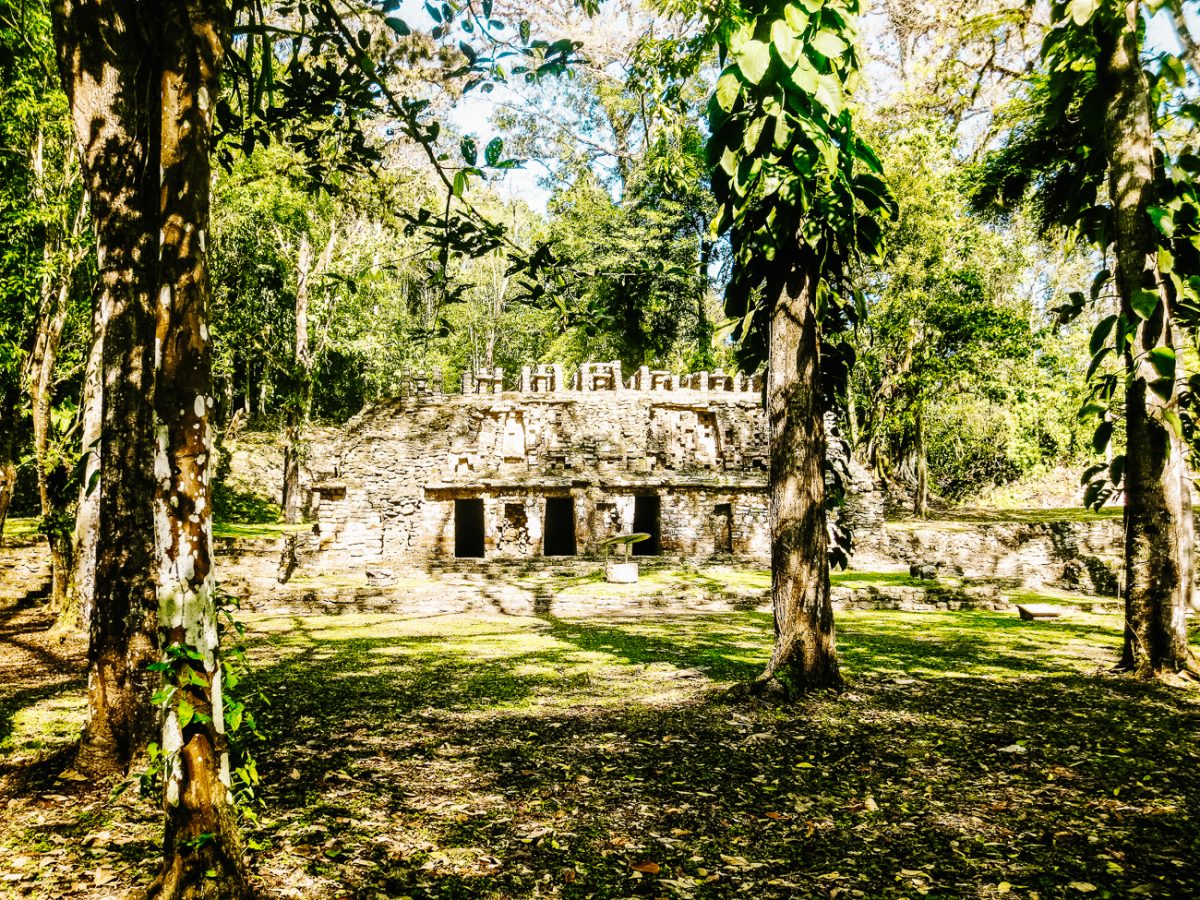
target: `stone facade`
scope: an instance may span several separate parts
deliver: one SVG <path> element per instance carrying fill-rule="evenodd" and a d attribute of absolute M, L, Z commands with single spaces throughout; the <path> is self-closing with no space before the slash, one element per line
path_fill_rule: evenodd
<path fill-rule="evenodd" d="M 454 558 L 516 559 L 601 555 L 603 540 L 635 531 L 653 535 L 633 552 L 696 560 L 735 558 L 765 562 L 769 556 L 766 425 L 759 379 L 718 371 L 681 375 L 641 368 L 624 379 L 619 363 L 588 363 L 569 375 L 559 366 L 525 367 L 509 392 L 502 370 L 466 374 L 461 394 L 441 394 L 441 376 L 412 380 L 407 396 L 370 406 L 348 424 L 338 442 L 313 461 L 311 514 L 317 525 L 302 555 L 335 567 L 422 565 Z M 881 511 L 857 497 L 861 518 L 881 527 Z"/>

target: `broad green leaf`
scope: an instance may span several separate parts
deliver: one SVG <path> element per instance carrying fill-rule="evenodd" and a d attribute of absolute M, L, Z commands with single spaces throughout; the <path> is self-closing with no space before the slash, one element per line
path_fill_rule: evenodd
<path fill-rule="evenodd" d="M 463 138 L 460 143 L 460 150 L 464 160 L 470 165 L 475 166 L 477 159 L 477 144 L 472 138 Z"/>
<path fill-rule="evenodd" d="M 1155 347 L 1148 352 L 1148 360 L 1161 378 L 1173 380 L 1176 372 L 1176 353 L 1171 347 Z"/>
<path fill-rule="evenodd" d="M 487 145 L 484 153 L 486 162 L 490 166 L 496 166 L 500 160 L 503 149 L 503 140 L 497 136 L 491 140 Z"/>
<path fill-rule="evenodd" d="M 402 19 L 395 17 L 386 17 L 385 24 L 394 32 L 400 36 L 408 36 L 411 32 L 410 28 Z"/>
<path fill-rule="evenodd" d="M 744 133 L 743 142 L 743 149 L 748 154 L 753 152 L 760 139 L 767 120 L 767 116 L 759 116 L 750 122 Z"/>
<path fill-rule="evenodd" d="M 847 49 L 848 45 L 841 37 L 830 31 L 822 30 L 809 42 L 809 46 L 827 58 L 835 58 L 841 55 Z"/>
<path fill-rule="evenodd" d="M 1134 293 L 1130 300 L 1130 305 L 1134 313 L 1143 319 L 1149 319 L 1154 313 L 1158 306 L 1160 298 L 1156 290 L 1138 289 Z"/>
<path fill-rule="evenodd" d="M 1171 409 L 1164 409 L 1162 413 L 1163 420 L 1177 437 L 1182 440 L 1184 438 L 1182 422 L 1177 412 Z"/>
<path fill-rule="evenodd" d="M 1105 421 L 1098 426 L 1094 434 L 1092 442 L 1093 448 L 1096 453 L 1104 453 L 1111 439 L 1114 425 L 1111 421 Z"/>
<path fill-rule="evenodd" d="M 1090 342 L 1090 350 L 1093 355 L 1099 353 L 1101 349 L 1107 342 L 1117 321 L 1117 316 L 1114 314 L 1106 317 L 1099 322 L 1093 331 Z"/>
<path fill-rule="evenodd" d="M 720 159 L 720 168 L 731 176 L 735 174 L 738 163 L 737 154 L 732 148 L 726 147 Z"/>
<path fill-rule="evenodd" d="M 758 40 L 750 40 L 743 45 L 736 58 L 738 67 L 745 79 L 750 83 L 756 85 L 760 83 L 767 70 L 770 60 L 769 46 Z"/>
<path fill-rule="evenodd" d="M 771 37 L 772 46 L 778 56 L 788 69 L 794 65 L 802 53 L 802 45 L 786 22 L 778 20 L 772 24 Z"/>
<path fill-rule="evenodd" d="M 1147 213 L 1152 221 L 1156 229 L 1164 236 L 1168 238 L 1173 237 L 1175 227 L 1174 218 L 1174 214 L 1172 210 L 1159 206 L 1152 206 L 1147 209 Z"/>
<path fill-rule="evenodd" d="M 741 82 L 733 71 L 727 70 L 718 80 L 715 91 L 717 103 L 724 112 L 730 113 L 733 109 L 741 90 Z"/>
<path fill-rule="evenodd" d="M 1086 25 L 1099 6 L 1099 0 L 1071 0 L 1068 7 L 1069 14 L 1076 25 L 1081 26 Z"/>
<path fill-rule="evenodd" d="M 180 728 L 184 728 L 191 722 L 195 715 L 195 708 L 185 699 L 181 699 L 177 708 L 178 722 Z"/>
<path fill-rule="evenodd" d="M 460 171 L 455 173 L 452 184 L 452 194 L 457 197 L 462 197 L 467 185 L 467 177 L 464 172 Z"/>
<path fill-rule="evenodd" d="M 820 83 L 820 76 L 817 70 L 806 57 L 802 56 L 797 59 L 796 65 L 788 71 L 787 76 L 796 89 L 810 95 L 816 92 Z"/>
<path fill-rule="evenodd" d="M 787 24 L 792 30 L 798 34 L 803 32 L 807 27 L 809 20 L 809 15 L 794 4 L 789 4 L 784 9 L 784 17 Z"/>

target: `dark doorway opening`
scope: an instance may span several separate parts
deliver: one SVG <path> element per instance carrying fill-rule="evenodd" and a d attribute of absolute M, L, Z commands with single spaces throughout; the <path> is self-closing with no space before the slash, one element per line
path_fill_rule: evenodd
<path fill-rule="evenodd" d="M 712 523 L 714 536 L 714 553 L 732 553 L 732 503 L 727 503 L 715 504 Z"/>
<path fill-rule="evenodd" d="M 660 513 L 661 509 L 660 498 L 656 496 L 637 496 L 635 500 L 633 532 L 649 534 L 651 538 L 633 545 L 632 550 L 633 555 L 642 556 L 653 556 L 661 554 Z"/>
<path fill-rule="evenodd" d="M 569 497 L 563 498 L 546 497 L 543 539 L 543 555 L 548 556 L 576 556 L 576 541 L 574 499 Z"/>
<path fill-rule="evenodd" d="M 455 499 L 455 558 L 481 558 L 485 557 L 484 546 L 484 505 L 482 499 Z"/>

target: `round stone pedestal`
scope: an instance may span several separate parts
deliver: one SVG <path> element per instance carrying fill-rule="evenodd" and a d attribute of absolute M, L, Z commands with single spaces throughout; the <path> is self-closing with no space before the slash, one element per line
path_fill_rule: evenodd
<path fill-rule="evenodd" d="M 605 577 L 607 582 L 621 584 L 637 583 L 638 579 L 638 562 L 608 562 L 606 564 Z"/>

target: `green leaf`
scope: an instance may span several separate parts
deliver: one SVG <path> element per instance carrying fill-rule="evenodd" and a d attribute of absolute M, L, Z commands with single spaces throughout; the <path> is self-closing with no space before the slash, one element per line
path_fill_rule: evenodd
<path fill-rule="evenodd" d="M 467 185 L 467 176 L 464 172 L 460 171 L 454 174 L 452 185 L 452 194 L 457 197 L 462 197 Z"/>
<path fill-rule="evenodd" d="M 503 140 L 497 136 L 491 140 L 487 145 L 484 153 L 486 162 L 490 166 L 496 166 L 500 160 L 503 149 Z"/>
<path fill-rule="evenodd" d="M 1176 372 L 1176 353 L 1171 347 L 1155 347 L 1150 350 L 1148 354 L 1149 361 L 1161 378 L 1173 380 Z"/>
<path fill-rule="evenodd" d="M 768 46 L 759 40 L 750 40 L 745 43 L 737 54 L 736 62 L 743 77 L 751 84 L 759 84 L 766 72 L 770 61 L 770 54 Z"/>
<path fill-rule="evenodd" d="M 816 92 L 820 83 L 820 75 L 816 69 L 806 57 L 801 56 L 797 60 L 796 65 L 788 71 L 787 77 L 794 88 L 806 94 L 812 95 Z"/>
<path fill-rule="evenodd" d="M 734 175 L 737 169 L 738 161 L 736 152 L 730 148 L 726 147 L 720 159 L 720 168 L 730 176 Z"/>
<path fill-rule="evenodd" d="M 752 153 L 762 135 L 763 130 L 767 120 L 767 116 L 760 116 L 752 120 L 745 130 L 743 137 L 743 149 L 748 154 Z"/>
<path fill-rule="evenodd" d="M 725 113 L 731 113 L 741 91 L 741 82 L 732 70 L 727 70 L 718 80 L 715 91 L 715 96 L 718 104 Z"/>
<path fill-rule="evenodd" d="M 388 17 L 384 20 L 387 27 L 400 36 L 407 36 L 411 34 L 409 26 L 402 19 L 395 17 Z"/>
<path fill-rule="evenodd" d="M 477 144 L 472 138 L 463 138 L 460 143 L 460 150 L 464 159 L 469 165 L 474 166 L 477 160 Z"/>
<path fill-rule="evenodd" d="M 786 22 L 778 20 L 772 24 L 771 35 L 771 42 L 776 54 L 788 69 L 794 65 L 802 54 L 802 45 Z"/>
<path fill-rule="evenodd" d="M 789 4 L 784 9 L 784 18 L 788 26 L 796 33 L 802 33 L 807 27 L 809 20 L 809 16 L 797 6 L 793 4 Z"/>
<path fill-rule="evenodd" d="M 1090 352 L 1094 355 L 1100 352 L 1101 349 L 1107 342 L 1117 321 L 1117 316 L 1114 314 L 1106 317 L 1099 322 L 1093 331 L 1090 342 Z"/>
<path fill-rule="evenodd" d="M 1085 26 L 1099 6 L 1099 0 L 1071 0 L 1068 7 L 1069 14 L 1074 22 L 1078 26 Z"/>
<path fill-rule="evenodd" d="M 1134 313 L 1144 320 L 1148 320 L 1154 313 L 1157 308 L 1160 299 L 1157 291 L 1137 288 L 1130 300 L 1130 305 Z"/>
<path fill-rule="evenodd" d="M 827 58 L 835 58 L 841 55 L 847 49 L 848 45 L 841 37 L 830 31 L 822 30 L 808 43 L 810 47 Z"/>
<path fill-rule="evenodd" d="M 1093 448 L 1096 453 L 1103 453 L 1110 442 L 1113 430 L 1113 422 L 1109 421 L 1105 421 L 1098 426 L 1094 434 L 1092 442 Z"/>
<path fill-rule="evenodd" d="M 1184 438 L 1182 422 L 1177 412 L 1171 409 L 1166 409 L 1161 412 L 1163 420 L 1177 437 L 1182 441 Z"/>
<path fill-rule="evenodd" d="M 195 708 L 185 699 L 181 699 L 177 708 L 178 722 L 181 729 L 185 727 L 192 721 L 195 716 Z"/>
<path fill-rule="evenodd" d="M 1175 226 L 1173 211 L 1160 206 L 1152 206 L 1147 209 L 1147 213 L 1155 227 L 1164 237 L 1173 238 Z"/>
<path fill-rule="evenodd" d="M 527 43 L 529 42 L 531 33 L 531 26 L 529 20 L 522 20 L 519 24 L 519 32 L 522 42 Z"/>

